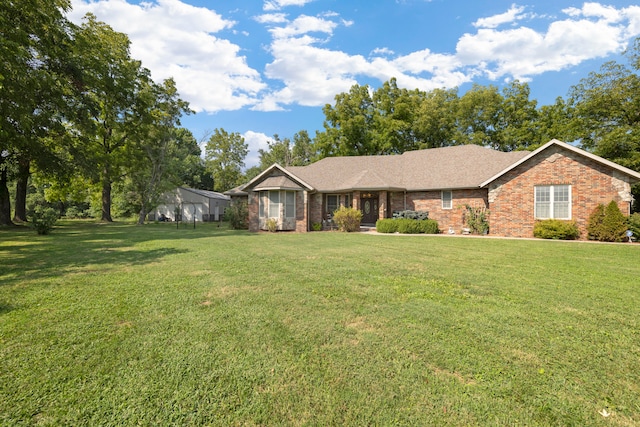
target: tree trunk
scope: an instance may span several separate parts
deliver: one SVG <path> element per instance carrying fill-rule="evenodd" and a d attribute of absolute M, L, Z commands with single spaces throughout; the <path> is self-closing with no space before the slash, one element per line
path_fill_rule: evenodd
<path fill-rule="evenodd" d="M 14 221 L 19 223 L 27 221 L 26 212 L 26 201 L 28 186 L 28 182 L 30 175 L 30 159 L 21 158 L 18 162 L 18 171 L 16 185 L 15 208 Z"/>
<path fill-rule="evenodd" d="M 102 216 L 101 220 L 103 221 L 112 222 L 111 211 L 111 183 L 108 178 L 104 178 L 102 186 Z"/>
<path fill-rule="evenodd" d="M 0 225 L 15 225 L 11 220 L 11 211 L 10 196 L 7 184 L 8 184 L 7 168 L 0 165 Z"/>
<path fill-rule="evenodd" d="M 143 206 L 140 211 L 138 220 L 137 225 L 144 225 L 144 222 L 148 212 L 147 213 L 147 209 Z"/>

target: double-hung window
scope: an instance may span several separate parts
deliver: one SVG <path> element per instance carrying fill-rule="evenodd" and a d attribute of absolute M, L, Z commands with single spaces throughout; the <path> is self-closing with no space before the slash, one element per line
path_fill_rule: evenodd
<path fill-rule="evenodd" d="M 293 191 L 286 191 L 285 194 L 285 218 L 294 218 L 296 209 L 295 206 L 295 192 Z"/>
<path fill-rule="evenodd" d="M 535 187 L 535 219 L 571 219 L 571 185 L 545 185 Z"/>
<path fill-rule="evenodd" d="M 442 191 L 441 195 L 442 205 L 442 209 L 452 209 L 452 191 Z"/>
<path fill-rule="evenodd" d="M 276 190 L 277 191 L 271 190 L 273 191 L 269 191 L 269 218 L 280 218 L 280 192 Z"/>

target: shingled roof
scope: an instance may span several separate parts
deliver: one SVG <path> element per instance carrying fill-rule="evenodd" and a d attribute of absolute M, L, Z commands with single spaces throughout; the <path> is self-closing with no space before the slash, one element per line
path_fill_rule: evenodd
<path fill-rule="evenodd" d="M 526 151 L 512 152 L 502 152 L 474 145 L 462 145 L 449 147 L 410 151 L 399 155 L 328 157 L 307 166 L 284 168 L 291 174 L 303 180 L 319 192 L 336 192 L 354 190 L 404 190 L 408 191 L 450 189 L 475 188 L 491 177 L 530 154 Z"/>

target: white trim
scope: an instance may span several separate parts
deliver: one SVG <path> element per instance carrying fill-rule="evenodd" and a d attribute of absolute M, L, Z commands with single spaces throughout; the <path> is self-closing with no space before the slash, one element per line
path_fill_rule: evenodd
<path fill-rule="evenodd" d="M 572 186 L 568 184 L 549 184 L 547 185 L 534 185 L 534 219 L 539 220 L 553 219 L 564 220 L 572 220 Z M 556 204 L 560 203 L 555 200 L 555 189 L 561 187 L 566 187 L 568 190 L 568 217 L 560 217 L 556 216 L 555 211 Z M 537 189 L 540 188 L 545 188 L 543 187 L 549 188 L 549 213 L 548 217 L 542 217 L 538 215 L 538 210 Z"/>

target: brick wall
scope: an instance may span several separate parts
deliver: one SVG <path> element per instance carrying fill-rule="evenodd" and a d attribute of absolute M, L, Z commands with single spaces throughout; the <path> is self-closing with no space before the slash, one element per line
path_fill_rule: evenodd
<path fill-rule="evenodd" d="M 571 185 L 572 203 L 571 207 L 572 219 L 576 221 L 582 233 L 581 238 L 586 238 L 586 226 L 590 215 L 598 204 L 607 204 L 613 200 L 617 202 L 624 214 L 628 215 L 630 208 L 630 185 L 617 173 L 611 169 L 577 153 L 553 146 L 498 179 L 489 185 L 490 223 L 490 233 L 503 236 L 524 237 L 532 237 L 534 222 L 534 185 Z"/>
<path fill-rule="evenodd" d="M 451 227 L 456 234 L 461 233 L 462 228 L 466 226 L 464 219 L 465 205 L 469 205 L 475 207 L 488 207 L 488 193 L 486 189 L 467 189 L 463 190 L 452 190 L 452 209 L 442 209 L 441 191 L 431 191 L 407 192 L 405 197 L 405 193 L 401 192 L 396 192 L 390 193 L 390 208 L 391 212 L 396 211 L 408 210 L 425 211 L 429 211 L 429 218 L 437 221 L 439 226 L 440 230 L 446 233 Z"/>
<path fill-rule="evenodd" d="M 259 206 L 259 192 L 250 192 L 248 195 L 248 201 L 249 223 L 249 231 L 256 232 L 260 230 L 259 223 L 259 218 L 258 214 Z"/>

